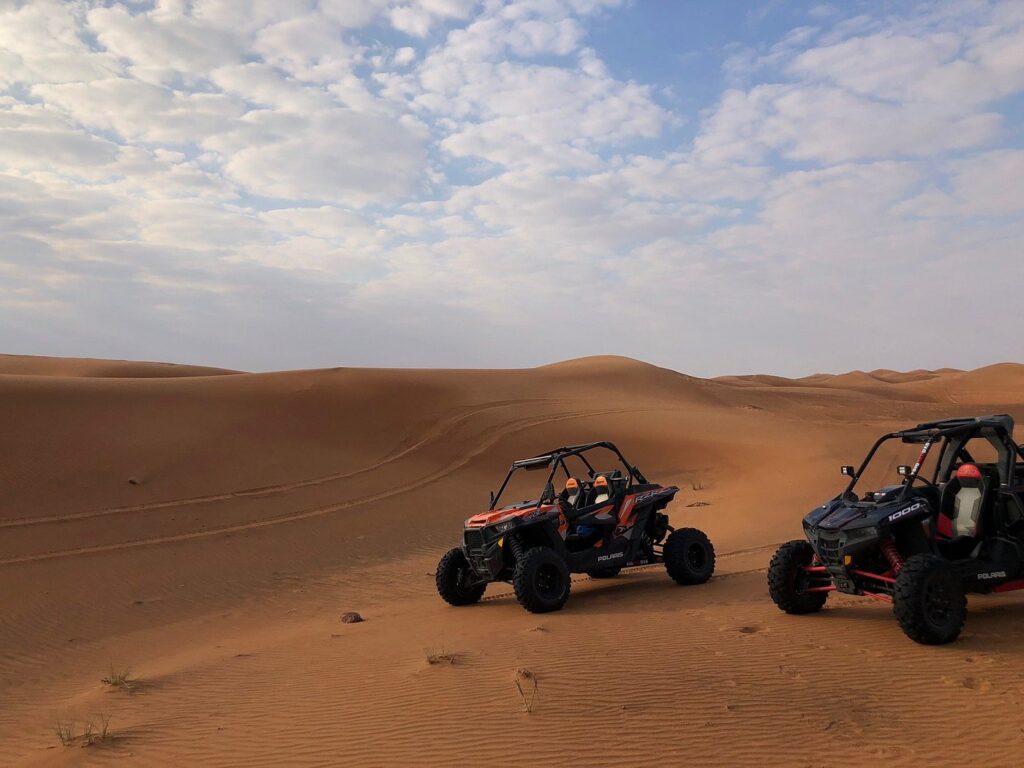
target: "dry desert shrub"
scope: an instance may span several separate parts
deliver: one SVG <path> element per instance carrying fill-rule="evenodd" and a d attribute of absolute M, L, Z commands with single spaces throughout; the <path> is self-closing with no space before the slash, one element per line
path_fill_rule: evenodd
<path fill-rule="evenodd" d="M 515 686 L 521 699 L 526 712 L 532 714 L 539 688 L 537 677 L 532 671 L 524 667 L 516 670 L 514 681 Z"/>
<path fill-rule="evenodd" d="M 458 659 L 458 654 L 447 652 L 442 644 L 440 651 L 432 648 L 426 650 L 425 655 L 426 661 L 431 665 L 447 664 L 454 665 Z"/>

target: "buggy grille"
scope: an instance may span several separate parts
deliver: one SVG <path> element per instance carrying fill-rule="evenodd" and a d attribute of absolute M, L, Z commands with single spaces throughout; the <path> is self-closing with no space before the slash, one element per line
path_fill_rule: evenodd
<path fill-rule="evenodd" d="M 818 554 L 824 566 L 838 566 L 842 565 L 841 549 L 838 539 L 827 538 L 823 536 L 818 539 Z"/>
<path fill-rule="evenodd" d="M 464 533 L 464 539 L 466 548 L 466 552 L 470 565 L 475 572 L 482 577 L 486 577 L 490 576 L 490 570 L 486 556 L 485 542 L 486 538 L 483 529 L 466 529 Z"/>
<path fill-rule="evenodd" d="M 482 529 L 466 529 L 464 535 L 464 539 L 466 547 L 471 550 L 479 550 L 483 548 L 484 544 L 484 535 Z"/>

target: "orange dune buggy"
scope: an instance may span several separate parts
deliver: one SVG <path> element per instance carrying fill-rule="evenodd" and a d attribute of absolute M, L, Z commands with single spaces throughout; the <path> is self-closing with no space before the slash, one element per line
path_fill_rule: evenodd
<path fill-rule="evenodd" d="M 510 582 L 522 607 L 536 613 L 560 610 L 570 594 L 570 573 L 585 573 L 596 578 L 614 577 L 624 568 L 663 562 L 668 573 L 678 584 L 704 584 L 714 572 L 715 552 L 705 533 L 693 528 L 673 529 L 663 511 L 679 490 L 676 486 L 663 486 L 649 482 L 610 441 L 558 448 L 535 457 L 513 462 L 497 493 L 492 493 L 488 511 L 469 518 L 464 525 L 463 544 L 448 551 L 437 564 L 436 583 L 440 596 L 451 605 L 461 606 L 479 602 L 489 582 Z M 546 481 L 537 499 L 498 506 L 515 475 L 520 472 L 546 472 Z M 602 454 L 620 466 L 598 471 L 593 462 L 595 454 Z M 556 479 L 560 480 L 564 490 L 555 492 Z"/>

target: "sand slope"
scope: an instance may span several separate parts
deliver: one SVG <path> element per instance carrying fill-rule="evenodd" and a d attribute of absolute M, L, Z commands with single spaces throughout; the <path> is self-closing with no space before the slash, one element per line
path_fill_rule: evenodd
<path fill-rule="evenodd" d="M 973 371 L 879 371 L 793 380 L 753 376 L 703 380 L 619 357 L 588 358 L 530 370 L 476 371 L 341 369 L 255 374 L 189 368 L 161 376 L 162 365 L 0 358 L 0 480 L 0 589 L 6 597 L 0 635 L 0 763 L 39 763 L 447 765 L 455 761 L 499 765 L 573 764 L 858 765 L 873 760 L 904 766 L 959 757 L 993 765 L 1017 765 L 1024 743 L 1020 722 L 993 715 L 1024 696 L 1021 656 L 1013 641 L 1024 627 L 1024 605 L 1009 598 L 973 598 L 966 636 L 948 649 L 922 649 L 903 638 L 887 607 L 840 597 L 819 617 L 785 617 L 767 600 L 763 571 L 774 544 L 799 535 L 800 516 L 838 488 L 837 465 L 858 459 L 878 431 L 941 416 L 1007 411 L 1024 418 L 1024 366 L 1006 364 Z M 684 488 L 670 509 L 674 522 L 704 527 L 722 555 L 718 579 L 698 588 L 676 588 L 657 567 L 599 583 L 579 576 L 566 610 L 540 618 L 523 612 L 500 584 L 480 606 L 454 610 L 435 597 L 431 574 L 438 555 L 457 540 L 462 519 L 482 508 L 508 461 L 561 444 L 612 438 L 652 478 Z M 52 728 L 57 719 L 83 724 L 103 712 L 115 737 L 84 749 L 59 747 Z M 131 693 L 99 683 L 112 667 L 130 667 L 139 680 Z M 529 713 L 514 683 L 519 668 L 529 669 L 538 687 Z M 956 734 L 984 724 L 989 746 L 964 743 Z M 338 623 L 345 609 L 363 612 L 363 624 Z"/>

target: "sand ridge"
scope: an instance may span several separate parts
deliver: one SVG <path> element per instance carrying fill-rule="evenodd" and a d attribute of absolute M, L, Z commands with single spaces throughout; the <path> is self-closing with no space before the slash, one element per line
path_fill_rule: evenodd
<path fill-rule="evenodd" d="M 947 649 L 920 648 L 902 637 L 887 607 L 839 597 L 819 617 L 784 617 L 767 599 L 763 572 L 775 543 L 798 536 L 800 516 L 838 488 L 837 465 L 857 460 L 877 432 L 941 416 L 1004 411 L 1024 418 L 1024 366 L 1005 364 L 972 371 L 881 371 L 791 379 L 759 376 L 701 379 L 619 357 L 587 358 L 529 370 L 479 371 L 337 369 L 254 374 L 188 368 L 174 375 L 142 374 L 148 365 L 0 358 L 3 500 L 0 504 L 0 589 L 6 597 L 0 636 L 0 764 L 89 764 L 130 760 L 147 765 L 446 765 L 469 754 L 471 764 L 541 764 L 862 765 L 866 759 L 907 766 L 962 757 L 995 766 L 1019 764 L 1024 742 L 1021 722 L 996 715 L 1024 697 L 1024 676 L 1014 639 L 1024 627 L 1024 606 L 1011 598 L 973 598 L 965 638 Z M 438 556 L 458 538 L 461 520 L 482 508 L 508 461 L 560 444 L 612 438 L 652 479 L 681 486 L 671 518 L 706 529 L 721 554 L 719 576 L 703 587 L 676 588 L 658 568 L 641 569 L 608 582 L 576 577 L 569 605 L 556 615 L 527 615 L 499 584 L 478 607 L 450 609 L 433 593 L 432 570 Z M 81 723 L 100 711 L 111 716 L 112 739 L 85 749 L 59 747 L 52 726 L 59 717 Z M 131 693 L 98 682 L 113 666 L 129 666 L 139 681 Z M 538 685 L 531 713 L 514 686 L 516 670 L 526 668 Z M 983 745 L 955 735 L 973 726 L 987 729 Z M 346 609 L 362 612 L 365 623 L 342 626 L 337 617 Z"/>

